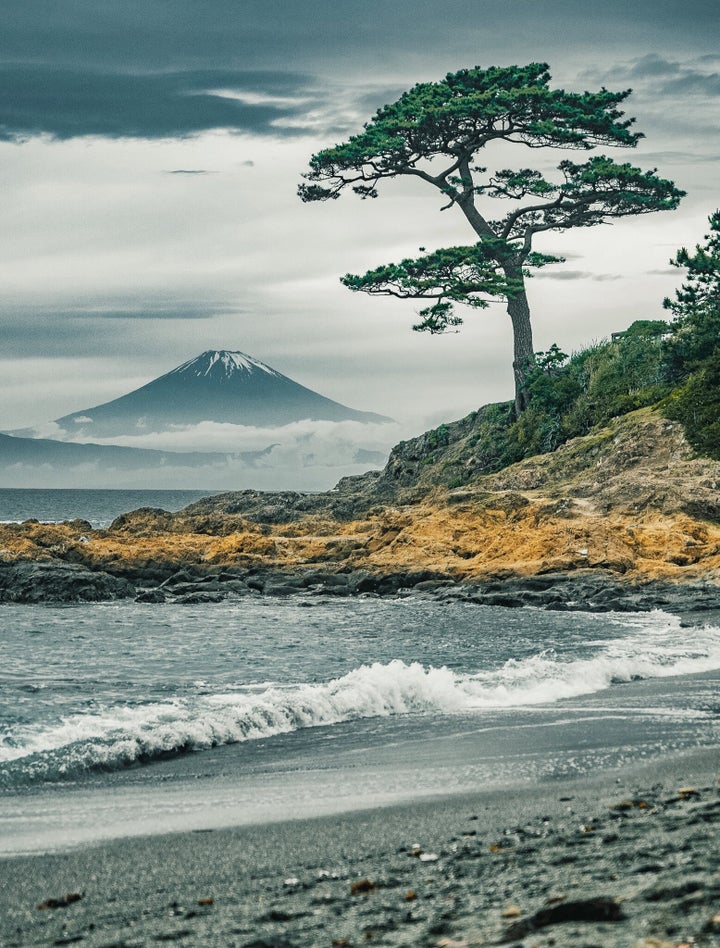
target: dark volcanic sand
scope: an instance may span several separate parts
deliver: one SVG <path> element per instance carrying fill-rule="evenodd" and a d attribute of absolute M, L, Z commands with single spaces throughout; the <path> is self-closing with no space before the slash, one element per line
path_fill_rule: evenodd
<path fill-rule="evenodd" d="M 496 944 L 617 948 L 720 944 L 720 802 L 718 754 L 712 749 L 583 780 L 550 781 L 533 788 L 443 798 L 418 804 L 263 826 L 128 839 L 62 853 L 0 860 L 0 942 L 4 945 L 142 946 L 171 942 L 193 945 L 293 948 L 372 945 L 455 946 Z"/>

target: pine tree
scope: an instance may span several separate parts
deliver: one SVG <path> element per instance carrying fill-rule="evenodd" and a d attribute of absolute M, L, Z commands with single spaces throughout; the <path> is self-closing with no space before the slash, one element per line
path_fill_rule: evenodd
<path fill-rule="evenodd" d="M 597 155 L 582 163 L 560 161 L 558 180 L 551 181 L 534 168 L 502 169 L 490 174 L 475 162 L 477 154 L 494 142 L 585 151 L 601 145 L 633 147 L 642 136 L 630 130 L 634 119 L 626 119 L 618 107 L 628 96 L 630 90 L 574 93 L 552 88 L 547 64 L 463 69 L 438 82 L 417 84 L 392 104 L 382 107 L 358 135 L 314 155 L 298 193 L 305 202 L 332 200 L 349 188 L 363 199 L 377 197 L 381 181 L 401 177 L 415 177 L 441 192 L 445 203 L 442 209 L 458 208 L 477 238 L 474 244 L 441 249 L 370 270 L 363 275 L 346 274 L 341 280 L 350 290 L 430 301 L 415 328 L 439 334 L 463 322 L 453 309 L 457 302 L 484 309 L 492 299 L 505 299 L 513 330 L 514 350 L 515 405 L 518 415 L 526 405 L 525 381 L 534 361 L 531 319 L 525 281 L 531 270 L 562 259 L 532 250 L 535 234 L 597 225 L 625 216 L 676 208 L 683 194 L 673 183 L 647 171 Z M 507 214 L 494 220 L 487 207 L 498 199 L 513 202 Z"/>

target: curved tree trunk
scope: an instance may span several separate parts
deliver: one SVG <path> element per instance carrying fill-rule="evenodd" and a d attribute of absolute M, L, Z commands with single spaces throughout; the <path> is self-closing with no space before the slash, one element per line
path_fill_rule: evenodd
<path fill-rule="evenodd" d="M 528 372 L 534 361 L 534 352 L 529 305 L 525 288 L 525 280 L 522 267 L 526 254 L 512 253 L 508 255 L 501 255 L 496 258 L 506 278 L 522 288 L 511 297 L 508 297 L 507 310 L 512 323 L 514 340 L 513 365 L 515 388 L 515 409 L 518 418 L 527 406 L 528 398 L 525 385 Z M 465 190 L 457 199 L 458 205 L 480 240 L 499 237 L 493 228 L 478 211 L 474 202 L 472 186 L 472 177 L 468 160 L 459 170 L 465 181 Z M 527 247 L 523 250 L 530 251 L 531 236 L 526 241 Z"/>
<path fill-rule="evenodd" d="M 513 331 L 513 366 L 515 386 L 515 406 L 517 417 L 521 414 L 527 406 L 528 398 L 525 386 L 527 375 L 534 361 L 534 352 L 530 311 L 521 271 L 514 268 L 505 268 L 504 272 L 509 279 L 518 280 L 522 283 L 522 290 L 507 300 L 507 311 L 512 323 Z"/>

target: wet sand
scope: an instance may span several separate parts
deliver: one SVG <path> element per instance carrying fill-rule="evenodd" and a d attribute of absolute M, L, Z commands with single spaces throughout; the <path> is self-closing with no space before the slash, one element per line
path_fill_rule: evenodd
<path fill-rule="evenodd" d="M 714 749 L 693 752 L 584 779 L 547 781 L 536 786 L 443 797 L 393 807 L 264 825 L 123 839 L 61 853 L 17 857 L 0 861 L 0 943 L 6 945 L 142 946 L 174 941 L 185 945 L 293 948 L 372 945 L 452 947 L 496 944 L 611 948 L 720 945 L 720 754 Z"/>

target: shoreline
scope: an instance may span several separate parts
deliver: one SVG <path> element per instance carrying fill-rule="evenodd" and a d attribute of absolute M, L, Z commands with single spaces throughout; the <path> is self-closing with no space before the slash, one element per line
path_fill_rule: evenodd
<path fill-rule="evenodd" d="M 0 891 L 5 908 L 0 939 L 7 946 L 32 944 L 139 945 L 170 940 L 187 944 L 251 946 L 408 945 L 466 946 L 504 943 L 628 948 L 635 945 L 720 945 L 720 851 L 720 796 L 718 751 L 712 747 L 582 778 L 543 781 L 537 785 L 441 797 L 309 819 L 122 839 L 52 854 L 2 858 Z M 613 921 L 592 920 L 603 912 L 619 916 Z"/>
<path fill-rule="evenodd" d="M 0 555 L 0 605 L 49 605 L 120 601 L 152 604 L 207 605 L 249 598 L 303 598 L 311 605 L 328 598 L 401 598 L 410 596 L 443 603 L 464 603 L 512 608 L 535 607 L 552 611 L 613 612 L 648 612 L 656 609 L 691 618 L 720 612 L 720 585 L 711 578 L 659 578 L 617 575 L 612 570 L 595 568 L 551 569 L 530 575 L 504 570 L 497 575 L 457 577 L 430 569 L 375 572 L 364 569 L 333 571 L 315 565 L 286 570 L 257 567 L 248 569 L 226 566 L 153 563 L 144 567 L 96 569 L 61 560 L 18 560 L 5 562 Z"/>

